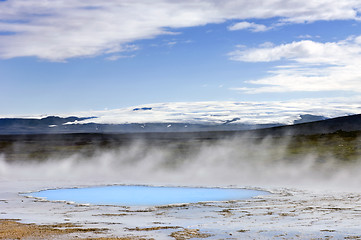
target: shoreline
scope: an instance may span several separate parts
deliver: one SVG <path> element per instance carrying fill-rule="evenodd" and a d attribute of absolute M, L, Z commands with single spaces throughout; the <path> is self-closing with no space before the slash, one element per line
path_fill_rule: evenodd
<path fill-rule="evenodd" d="M 70 204 L 76 206 L 106 206 L 121 207 L 128 208 L 126 207 L 145 208 L 159 208 L 186 206 L 191 206 L 195 204 L 214 203 L 224 203 L 238 201 L 244 199 L 250 199 L 254 197 L 272 194 L 271 192 L 263 188 L 255 187 L 246 187 L 224 186 L 203 186 L 199 185 L 189 186 L 175 185 L 157 184 L 153 185 L 149 184 L 104 184 L 106 185 L 99 184 L 101 185 L 76 186 L 64 188 L 63 187 L 51 188 L 44 189 L 33 191 L 20 192 L 19 195 L 23 197 L 32 199 L 36 201 L 42 201 L 46 202 L 59 203 Z M 219 200 L 206 200 L 194 202 L 182 202 L 163 204 L 143 204 L 139 205 L 129 204 L 131 205 L 111 204 L 91 203 L 92 199 L 87 202 L 78 202 L 75 200 L 50 200 L 46 197 L 40 196 L 36 196 L 36 194 L 44 191 L 61 190 L 86 189 L 96 188 L 113 187 L 119 187 L 117 186 L 124 187 L 122 186 L 133 187 L 165 188 L 196 189 L 221 189 L 242 190 L 246 190 L 253 191 L 258 193 L 258 195 L 252 196 L 243 197 L 239 199 Z"/>
<path fill-rule="evenodd" d="M 27 198 L 18 194 L 19 190 L 44 189 L 48 187 L 64 187 L 71 185 L 85 186 L 85 183 L 67 183 L 61 182 L 46 184 L 35 180 L 24 185 L 22 181 L 11 181 L 11 184 L 2 182 L 0 184 L 6 190 L 0 194 L 0 200 L 1 210 L 0 219 L 20 219 L 18 224 L 54 225 L 71 224 L 78 227 L 82 232 L 59 235 L 56 239 L 85 239 L 89 238 L 96 239 L 125 239 L 182 239 L 181 236 L 189 236 L 183 239 L 199 238 L 214 239 L 263 239 L 272 238 L 276 239 L 291 238 L 299 239 L 312 238 L 326 238 L 361 239 L 361 230 L 357 229 L 358 223 L 361 219 L 361 193 L 322 192 L 280 188 L 268 188 L 273 194 L 255 197 L 250 199 L 222 202 L 210 202 L 173 206 L 161 206 L 148 208 L 96 205 L 88 205 L 72 204 L 64 202 L 52 202 Z M 83 229 L 107 229 L 106 231 L 96 232 Z"/>

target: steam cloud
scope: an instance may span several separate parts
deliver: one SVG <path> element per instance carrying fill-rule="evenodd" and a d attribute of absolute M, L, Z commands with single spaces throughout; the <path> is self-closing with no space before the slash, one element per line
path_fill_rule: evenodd
<path fill-rule="evenodd" d="M 98 183 L 115 184 L 155 184 L 188 186 L 192 185 L 211 186 L 226 186 L 283 187 L 331 189 L 351 190 L 360 187 L 361 179 L 360 171 L 361 161 L 341 162 L 331 156 L 326 159 L 319 159 L 315 154 L 289 159 L 285 153 L 289 139 L 277 140 L 271 138 L 255 139 L 242 137 L 215 141 L 193 142 L 185 147 L 183 143 L 151 144 L 144 141 L 137 141 L 127 146 L 120 147 L 116 149 L 106 150 L 99 148 L 91 157 L 80 153 L 65 157 L 60 156 L 37 162 L 32 161 L 12 162 L 6 162 L 4 156 L 0 156 L 0 180 L 25 180 L 29 179 L 45 181 L 79 181 L 90 184 Z"/>

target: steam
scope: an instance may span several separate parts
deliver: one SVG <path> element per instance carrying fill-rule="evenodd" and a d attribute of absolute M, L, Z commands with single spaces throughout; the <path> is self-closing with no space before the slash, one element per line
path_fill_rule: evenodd
<path fill-rule="evenodd" d="M 271 138 L 255 139 L 248 137 L 240 137 L 213 141 L 198 141 L 165 143 L 150 143 L 146 141 L 136 141 L 129 145 L 111 149 L 98 148 L 94 154 L 88 155 L 81 152 L 67 157 L 55 156 L 43 161 L 21 161 L 9 162 L 5 160 L 5 156 L 0 156 L 0 180 L 39 180 L 49 182 L 55 181 L 78 182 L 90 184 L 100 183 L 107 184 L 146 184 L 220 186 L 235 186 L 313 188 L 323 189 L 352 190 L 361 187 L 361 161 L 348 162 L 337 160 L 331 156 L 326 159 L 321 159 L 315 154 L 290 158 L 286 153 L 286 148 L 290 140 L 286 138 L 276 140 Z"/>

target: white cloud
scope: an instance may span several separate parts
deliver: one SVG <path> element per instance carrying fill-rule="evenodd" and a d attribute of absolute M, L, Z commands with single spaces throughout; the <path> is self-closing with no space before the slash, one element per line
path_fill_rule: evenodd
<path fill-rule="evenodd" d="M 301 114 L 306 114 L 321 115 L 330 118 L 354 114 L 361 114 L 361 97 L 349 97 L 345 98 L 328 98 L 306 99 L 282 101 L 249 101 L 245 102 L 225 101 L 191 102 L 183 102 L 155 103 L 124 108 L 98 111 L 88 111 L 64 114 L 51 114 L 62 117 L 74 116 L 89 117 L 97 117 L 85 120 L 67 123 L 70 124 L 80 124 L 89 123 L 112 124 L 145 123 L 188 123 L 211 124 L 220 124 L 224 123 L 228 120 L 240 118 L 233 123 L 243 124 L 270 124 L 275 123 L 292 124 L 294 120 L 299 119 Z M 3 115 L 0 118 L 12 118 L 16 117 L 29 118 L 43 118 L 50 115 L 27 116 Z M 145 108 L 148 110 L 141 110 Z"/>
<path fill-rule="evenodd" d="M 259 47 L 266 48 L 270 48 L 274 46 L 275 45 L 271 42 L 265 42 L 261 44 L 260 43 Z"/>
<path fill-rule="evenodd" d="M 301 35 L 297 36 L 297 38 L 302 39 L 310 39 L 315 38 L 319 38 L 321 37 L 317 35 L 315 36 L 310 35 L 308 34 L 304 34 L 306 35 Z"/>
<path fill-rule="evenodd" d="M 129 58 L 133 58 L 135 57 L 134 53 L 133 55 L 113 55 L 105 58 L 106 60 L 111 61 L 115 61 L 120 59 Z"/>
<path fill-rule="evenodd" d="M 244 22 L 239 22 L 228 27 L 228 28 L 230 31 L 243 30 L 248 29 L 253 32 L 261 32 L 266 31 L 271 29 L 271 27 L 268 27 L 264 25 L 260 24 L 255 24 L 257 23 L 242 21 Z"/>
<path fill-rule="evenodd" d="M 261 86 L 252 88 L 233 88 L 233 90 L 237 90 L 249 93 L 274 92 L 307 91 L 346 91 L 361 92 L 361 37 L 351 37 L 343 41 L 322 43 L 309 40 L 304 40 L 276 46 L 233 51 L 229 55 L 232 60 L 248 62 L 267 62 L 284 60 L 289 63 L 285 65 L 280 65 L 269 72 L 270 76 L 260 79 L 248 82 Z"/>
<path fill-rule="evenodd" d="M 359 19 L 358 15 L 361 11 L 361 2 L 357 0 L 312 0 L 308 1 L 290 0 L 260 0 L 256 1 L 240 0 L 219 1 L 215 0 L 186 0 L 182 1 L 164 0 L 153 0 L 150 5 L 148 0 L 116 0 L 104 1 L 90 0 L 86 1 L 80 0 L 65 1 L 61 0 L 12 0 L 0 2 L 0 32 L 9 32 L 14 34 L 0 36 L 0 58 L 10 58 L 28 56 L 32 56 L 53 61 L 63 61 L 69 58 L 78 57 L 88 57 L 108 53 L 115 53 L 125 51 L 124 46 L 137 40 L 152 38 L 162 34 L 170 34 L 172 30 L 184 27 L 200 26 L 210 23 L 219 23 L 230 19 L 234 20 L 259 19 L 278 17 L 284 22 L 292 23 L 309 22 L 320 20 Z M 261 30 L 261 26 L 253 25 L 253 30 Z"/>
<path fill-rule="evenodd" d="M 298 62 L 326 63 L 331 64 L 336 63 L 346 54 L 345 51 L 353 51 L 353 48 L 351 48 L 345 44 L 332 42 L 324 43 L 315 42 L 310 40 L 301 40 L 303 41 L 294 42 L 273 47 L 269 47 L 263 44 L 261 48 L 256 48 L 244 50 L 237 50 L 229 54 L 232 60 L 250 62 L 268 62 L 281 60 L 283 59 L 294 60 Z"/>
<path fill-rule="evenodd" d="M 292 124 L 294 120 L 299 119 L 300 114 L 308 114 L 321 115 L 327 117 L 335 117 L 361 113 L 361 98 L 353 98 L 343 99 L 307 99 L 288 101 L 250 102 L 185 102 L 159 103 L 136 106 L 128 108 L 115 109 L 111 110 L 75 113 L 69 114 L 79 116 L 94 116 L 98 117 L 82 121 L 78 121 L 77 124 L 88 123 L 122 124 L 127 123 L 190 123 L 213 124 L 221 124 L 228 120 L 238 118 L 240 119 L 233 123 L 258 124 L 275 123 Z M 144 108 L 151 108 L 151 110 L 141 111 L 134 111 L 135 108 L 141 109 Z"/>

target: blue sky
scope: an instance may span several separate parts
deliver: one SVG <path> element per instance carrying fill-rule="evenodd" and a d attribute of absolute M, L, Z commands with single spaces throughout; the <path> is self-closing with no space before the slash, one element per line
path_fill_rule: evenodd
<path fill-rule="evenodd" d="M 260 0 L 251 3 L 245 0 L 224 1 L 200 0 L 173 1 L 169 0 L 154 0 L 151 5 L 145 0 L 86 1 L 76 0 L 70 2 L 55 0 L 50 3 L 44 0 L 9 0 L 0 2 L 0 115 L 46 114 L 118 108 L 150 103 L 172 102 L 227 101 L 274 101 L 310 98 L 320 98 L 357 97 L 361 91 L 361 2 L 352 0 L 340 1 L 329 0 L 315 1 Z"/>

